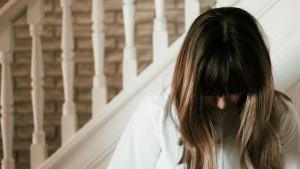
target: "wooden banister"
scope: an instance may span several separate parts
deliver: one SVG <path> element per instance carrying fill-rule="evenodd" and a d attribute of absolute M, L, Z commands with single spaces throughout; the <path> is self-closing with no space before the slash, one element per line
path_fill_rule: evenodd
<path fill-rule="evenodd" d="M 26 10 L 27 4 L 32 0 L 9 0 L 0 10 L 0 30 L 4 28 L 7 25 L 12 22 L 15 22 Z"/>

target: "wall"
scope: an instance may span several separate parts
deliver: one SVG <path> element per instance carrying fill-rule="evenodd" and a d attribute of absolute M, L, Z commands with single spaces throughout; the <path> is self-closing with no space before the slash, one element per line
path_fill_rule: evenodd
<path fill-rule="evenodd" d="M 60 136 L 60 120 L 64 98 L 61 67 L 61 51 L 60 47 L 61 29 L 61 19 L 62 13 L 59 0 L 45 0 L 45 21 L 42 39 L 43 53 L 45 76 L 44 80 L 45 100 L 44 131 L 46 132 L 49 155 L 61 146 Z M 14 145 L 13 149 L 17 169 L 30 169 L 29 148 L 32 141 L 31 137 L 33 130 L 33 116 L 32 111 L 30 78 L 31 46 L 31 39 L 29 35 L 29 31 L 25 15 L 15 23 L 15 45 L 14 60 L 12 65 L 14 101 L 15 110 L 14 114 L 15 120 Z M 86 123 L 91 117 L 91 95 L 92 79 L 94 70 L 91 37 L 91 0 L 74 0 L 73 7 L 73 15 L 75 43 L 75 91 L 74 100 L 76 104 L 79 126 L 80 127 Z M 122 8 L 122 0 L 104 0 L 105 10 L 105 31 L 106 35 L 105 48 L 105 74 L 107 78 L 108 95 L 106 99 L 110 100 L 122 90 L 122 53 L 124 45 L 124 38 Z M 138 62 L 138 72 L 140 72 L 152 62 L 152 34 L 154 14 L 154 1 L 146 0 L 136 0 L 136 38 Z M 184 0 L 166 0 L 166 15 L 168 23 L 169 39 L 171 44 L 184 30 L 184 14 L 183 10 L 184 4 Z M 0 158 L 3 159 L 3 149 L 1 145 L 0 150 Z M 1 7 L 7 0 L 0 0 Z"/>

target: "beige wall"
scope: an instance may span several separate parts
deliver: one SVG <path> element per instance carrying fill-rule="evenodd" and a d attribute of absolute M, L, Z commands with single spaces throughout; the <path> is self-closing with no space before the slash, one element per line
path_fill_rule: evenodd
<path fill-rule="evenodd" d="M 61 145 L 60 136 L 60 121 L 63 99 L 63 86 L 62 82 L 60 41 L 61 35 L 61 15 L 60 0 L 45 0 L 45 22 L 43 35 L 42 39 L 45 76 L 45 104 L 44 127 L 47 137 L 49 155 L 55 151 Z M 17 21 L 15 29 L 15 48 L 14 59 L 12 67 L 15 110 L 14 156 L 17 169 L 29 169 L 29 149 L 31 142 L 31 137 L 33 130 L 33 121 L 31 97 L 30 92 L 31 88 L 30 84 L 31 40 L 25 16 L 23 16 Z M 79 126 L 84 125 L 91 117 L 91 93 L 92 79 L 94 70 L 91 37 L 91 0 L 74 0 L 73 9 L 73 13 L 75 44 L 75 100 L 79 122 Z M 107 78 L 108 96 L 109 101 L 122 90 L 122 53 L 124 45 L 124 36 L 122 12 L 122 0 L 104 0 L 105 8 L 106 39 L 105 44 L 105 74 Z M 138 72 L 140 72 L 152 62 L 152 34 L 154 14 L 154 0 L 136 0 L 136 36 L 138 67 Z M 184 0 L 166 0 L 166 16 L 168 21 L 169 39 L 170 43 L 174 41 L 183 31 L 184 25 Z M 1 145 L 0 150 L 0 158 L 2 159 L 3 149 Z M 7 0 L 0 0 L 1 7 Z"/>

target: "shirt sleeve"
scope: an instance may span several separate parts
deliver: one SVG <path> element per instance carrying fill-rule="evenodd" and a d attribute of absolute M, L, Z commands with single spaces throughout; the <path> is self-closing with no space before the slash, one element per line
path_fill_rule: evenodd
<path fill-rule="evenodd" d="M 300 125 L 299 114 L 295 109 L 291 102 L 288 103 L 289 111 L 285 116 L 282 122 L 281 127 L 281 139 L 282 147 L 284 162 L 284 169 L 300 169 Z"/>
<path fill-rule="evenodd" d="M 153 105 L 149 95 L 142 100 L 137 109 L 129 121 L 120 139 L 115 151 L 109 164 L 108 169 L 155 169 L 157 159 L 158 159 L 161 150 L 158 137 L 158 131 L 157 118 L 153 109 Z"/>

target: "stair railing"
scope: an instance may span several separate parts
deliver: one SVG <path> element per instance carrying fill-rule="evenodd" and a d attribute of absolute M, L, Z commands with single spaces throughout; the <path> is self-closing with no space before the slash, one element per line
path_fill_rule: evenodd
<path fill-rule="evenodd" d="M 1 42 L 0 51 L 0 59 L 2 68 L 1 83 L 1 122 L 3 149 L 3 154 L 4 156 L 1 162 L 2 165 L 1 168 L 10 169 L 15 169 L 12 147 L 13 139 L 13 133 L 14 133 L 13 129 L 14 125 L 13 114 L 14 111 L 13 100 L 12 83 L 11 68 L 13 48 L 13 25 L 11 22 L 6 22 L 6 26 L 1 28 L 0 37 L 0 44 Z"/>
<path fill-rule="evenodd" d="M 14 49 L 14 28 L 13 24 L 27 9 L 27 21 L 29 25 L 30 34 L 32 41 L 31 81 L 32 90 L 31 90 L 34 124 L 34 130 L 32 136 L 32 143 L 30 149 L 31 169 L 37 169 L 47 158 L 47 145 L 43 128 L 44 106 L 44 91 L 43 87 L 44 83 L 44 73 L 41 43 L 41 36 L 43 28 L 44 12 L 43 8 L 44 4 L 44 0 L 10 0 L 0 9 L 0 60 L 2 68 L 1 99 L 1 123 L 4 155 L 1 168 L 6 169 L 15 169 L 15 164 L 13 154 L 13 133 L 14 123 L 13 118 L 14 107 L 12 85 L 11 66 Z M 71 7 L 74 0 L 60 0 L 60 4 L 62 8 L 62 39 L 61 43 L 62 55 L 61 53 L 64 89 L 64 103 L 62 109 L 61 125 L 62 127 L 62 148 L 74 136 L 77 130 L 77 118 L 75 104 L 73 100 L 74 90 L 74 39 L 73 32 Z M 106 97 L 107 95 L 106 79 L 104 75 L 104 49 L 105 45 L 103 0 L 93 0 L 92 13 L 92 33 L 95 73 L 93 78 L 92 97 L 92 104 L 93 118 L 96 112 L 100 112 L 107 103 Z M 136 48 L 134 44 L 135 10 L 134 0 L 123 0 L 123 10 L 125 39 L 125 43 L 123 59 L 123 91 L 133 84 L 137 76 L 137 69 Z M 153 62 L 158 60 L 159 53 L 165 51 L 168 47 L 168 40 L 167 23 L 164 14 L 164 0 L 155 0 L 155 14 L 153 34 Z M 200 3 L 196 0 L 186 0 L 184 5 L 190 9 L 185 12 L 186 23 L 185 29 L 188 29 L 191 23 L 200 12 Z"/>
<path fill-rule="evenodd" d="M 44 99 L 43 80 L 44 75 L 43 71 L 43 67 L 41 43 L 41 37 L 44 14 L 43 5 L 44 7 L 43 0 L 10 0 L 0 9 L 0 57 L 2 69 L 1 96 L 1 122 L 4 156 L 1 163 L 1 168 L 6 169 L 15 169 L 15 164 L 13 156 L 13 130 L 14 126 L 13 111 L 14 113 L 12 84 L 11 65 L 13 57 L 14 47 L 14 28 L 13 24 L 25 11 L 27 8 L 27 19 L 30 29 L 30 34 L 32 38 L 32 53 L 31 70 L 32 102 L 34 122 L 34 130 L 32 136 L 32 143 L 30 148 L 31 164 L 31 168 L 37 168 L 47 157 L 47 145 L 45 139 L 45 134 L 43 128 Z"/>

